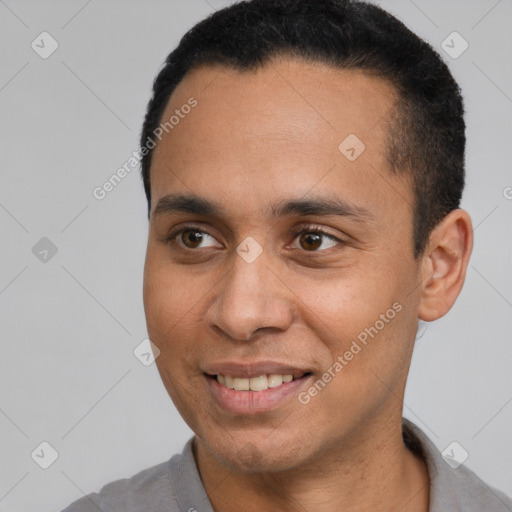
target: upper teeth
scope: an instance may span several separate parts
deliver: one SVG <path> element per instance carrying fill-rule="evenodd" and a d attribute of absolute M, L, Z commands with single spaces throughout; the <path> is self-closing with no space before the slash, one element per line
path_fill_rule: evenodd
<path fill-rule="evenodd" d="M 270 374 L 251 378 L 242 378 L 220 375 L 216 376 L 219 383 L 230 389 L 239 390 L 239 391 L 243 390 L 260 391 L 279 386 L 283 383 L 289 382 L 293 380 L 293 375 Z"/>

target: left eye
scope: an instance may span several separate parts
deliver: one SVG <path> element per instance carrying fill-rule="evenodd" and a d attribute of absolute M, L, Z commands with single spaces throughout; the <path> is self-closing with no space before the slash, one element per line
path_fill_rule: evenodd
<path fill-rule="evenodd" d="M 296 234 L 298 241 L 302 248 L 309 252 L 317 251 L 321 246 L 323 250 L 328 249 L 342 243 L 342 241 L 329 234 L 319 230 L 305 229 Z M 327 243 L 323 243 L 327 240 Z"/>

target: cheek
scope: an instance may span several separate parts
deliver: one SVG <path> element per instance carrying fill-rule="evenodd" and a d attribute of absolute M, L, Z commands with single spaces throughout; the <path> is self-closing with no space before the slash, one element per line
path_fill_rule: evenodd
<path fill-rule="evenodd" d="M 197 345 L 191 350 L 191 346 L 198 335 L 193 330 L 197 322 L 193 322 L 193 315 L 198 312 L 193 308 L 201 303 L 199 299 L 203 296 L 196 281 L 188 278 L 186 273 L 177 268 L 171 266 L 160 249 L 149 246 L 147 253 L 144 274 L 143 297 L 148 335 L 152 342 L 156 344 L 160 351 L 156 364 L 163 382 L 176 407 L 187 422 L 192 421 L 192 412 L 189 405 L 197 400 L 197 394 L 201 387 L 195 382 L 198 377 L 197 368 L 194 362 L 198 355 Z"/>
<path fill-rule="evenodd" d="M 373 394 L 380 378 L 392 388 L 396 386 L 407 366 L 415 324 L 416 311 L 409 296 L 407 281 L 388 270 L 387 275 L 374 267 L 375 271 L 370 268 L 334 279 L 313 280 L 304 278 L 295 279 L 291 287 L 296 295 L 301 309 L 301 320 L 329 352 L 323 359 L 324 370 L 336 375 L 331 388 L 333 401 L 342 396 L 348 397 L 364 394 Z M 341 365 L 333 365 L 342 358 Z"/>
<path fill-rule="evenodd" d="M 332 349 L 337 349 L 337 354 L 354 338 L 367 327 L 374 324 L 381 313 L 385 313 L 392 305 L 396 298 L 393 283 L 385 283 L 380 281 L 367 270 L 358 272 L 319 279 L 312 279 L 306 276 L 296 277 L 290 276 L 289 280 L 291 288 L 297 298 L 297 304 L 303 321 L 307 323 L 313 331 L 319 334 L 320 339 L 331 340 L 330 345 Z"/>
<path fill-rule="evenodd" d="M 201 300 L 208 286 L 206 277 L 194 277 L 190 272 L 175 265 L 171 265 L 165 255 L 165 251 L 151 246 L 148 249 L 144 271 L 143 299 L 148 328 L 161 336 L 171 329 L 178 328 L 186 324 L 190 317 L 200 305 Z"/>
<path fill-rule="evenodd" d="M 169 381 L 168 373 L 172 374 L 172 378 L 167 387 L 177 388 L 172 382 L 180 383 L 178 387 L 188 388 L 195 379 L 203 375 L 197 371 L 198 361 L 207 347 L 201 341 L 205 332 L 202 318 L 209 294 L 220 277 L 210 271 L 197 271 L 192 268 L 171 264 L 165 250 L 149 244 L 144 271 L 144 283 L 143 294 L 147 328 L 149 337 L 160 349 L 160 355 L 156 361 L 164 381 Z"/>

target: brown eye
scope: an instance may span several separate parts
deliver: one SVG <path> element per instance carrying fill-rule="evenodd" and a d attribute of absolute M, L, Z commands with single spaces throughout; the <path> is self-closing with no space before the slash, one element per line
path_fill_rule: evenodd
<path fill-rule="evenodd" d="M 200 245 L 203 239 L 202 233 L 196 230 L 189 229 L 182 231 L 180 236 L 182 241 L 186 247 L 193 249 Z"/>
<path fill-rule="evenodd" d="M 298 248 L 310 252 L 322 252 L 326 249 L 329 249 L 338 245 L 343 245 L 343 241 L 326 232 L 319 228 L 308 227 L 301 230 L 295 234 L 296 239 L 298 244 Z"/>
<path fill-rule="evenodd" d="M 321 236 L 315 233 L 307 233 L 300 236 L 300 241 L 301 245 L 304 249 L 309 251 L 319 249 L 317 248 L 321 246 L 322 242 Z"/>
<path fill-rule="evenodd" d="M 177 247 L 185 250 L 189 249 L 193 250 L 206 248 L 219 247 L 219 245 L 214 237 L 207 232 L 195 226 L 185 226 L 178 230 L 174 230 L 165 238 L 165 242 L 173 249 Z"/>

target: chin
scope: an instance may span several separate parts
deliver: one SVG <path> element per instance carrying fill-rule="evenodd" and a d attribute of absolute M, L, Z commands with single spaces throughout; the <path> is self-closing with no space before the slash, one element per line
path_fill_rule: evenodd
<path fill-rule="evenodd" d="M 307 455 L 303 453 L 304 443 L 297 439 L 295 443 L 290 441 L 284 442 L 276 436 L 274 442 L 270 442 L 265 436 L 259 436 L 259 440 L 254 438 L 258 436 L 243 436 L 237 437 L 224 434 L 221 440 L 213 441 L 213 445 L 206 441 L 209 445 L 207 449 L 220 463 L 232 471 L 246 474 L 279 472 L 289 470 L 302 465 Z"/>

